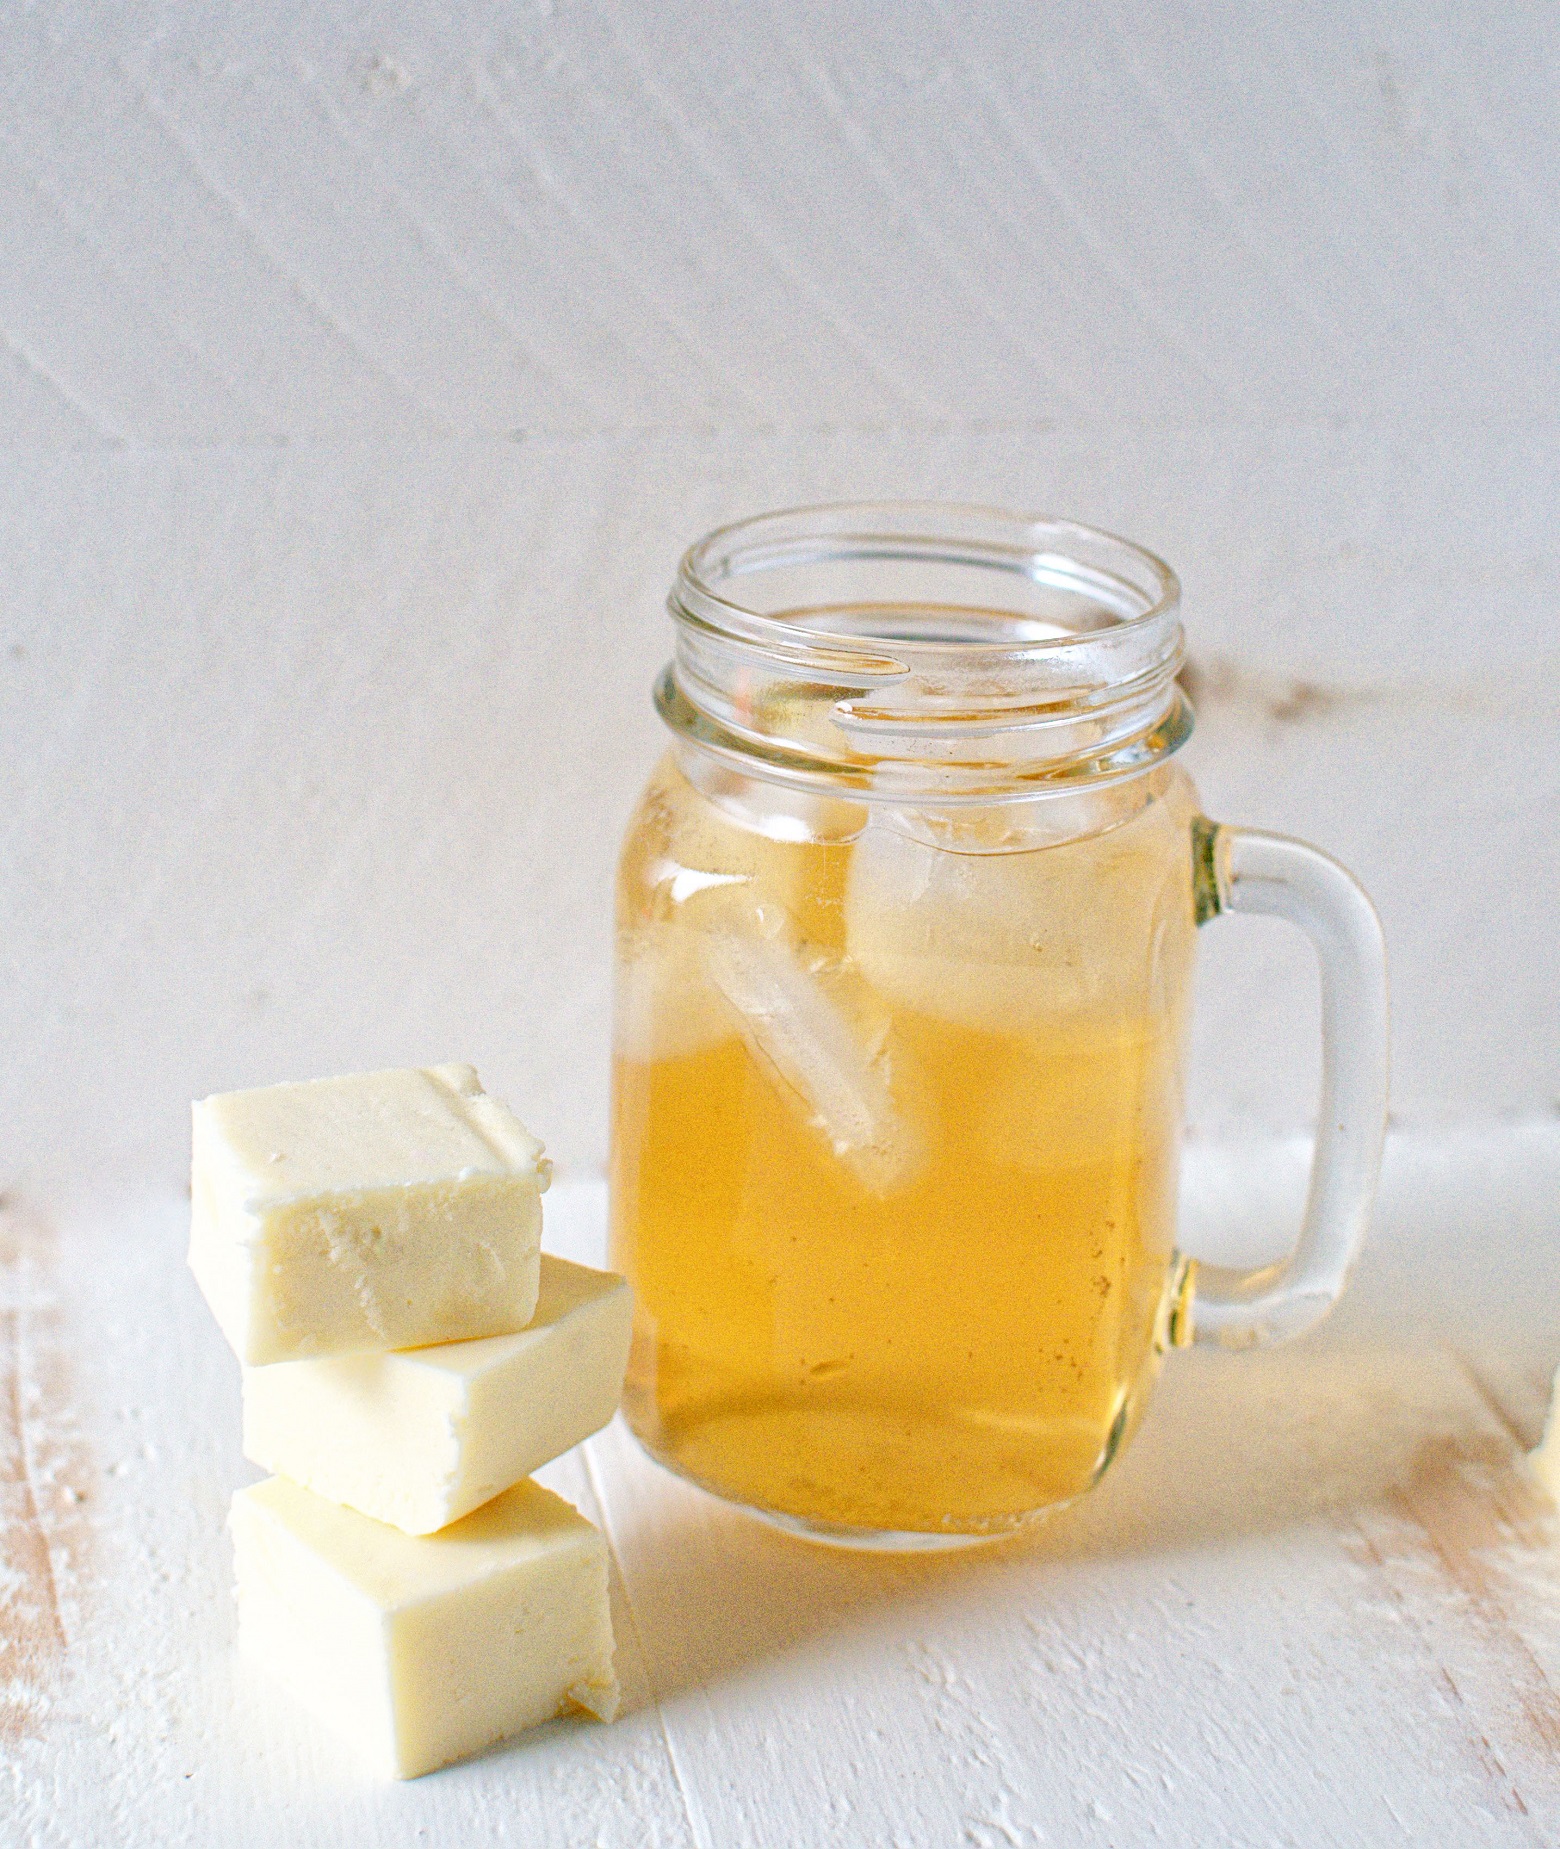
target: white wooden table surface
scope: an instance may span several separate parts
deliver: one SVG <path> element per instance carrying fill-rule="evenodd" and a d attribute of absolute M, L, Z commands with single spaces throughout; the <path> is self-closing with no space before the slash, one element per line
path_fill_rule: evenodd
<path fill-rule="evenodd" d="M 224 1509 L 242 1480 L 236 1368 L 182 1267 L 187 1208 L 171 1198 L 96 1209 L 7 1205 L 0 1273 L 0 1842 L 11 1845 L 674 1845 L 697 1849 L 819 1845 L 1250 1844 L 1539 1844 L 1560 1841 L 1560 1535 L 1519 1462 L 1541 1422 L 1546 1370 L 1560 1352 L 1560 1123 L 1393 1144 L 1380 1229 L 1349 1306 L 1321 1338 L 1260 1356 L 1173 1356 L 1138 1443 L 1099 1492 L 1027 1540 L 926 1561 L 850 1555 L 791 1540 L 679 1484 L 612 1427 L 544 1474 L 610 1534 L 625 1715 L 614 1727 L 559 1722 L 477 1761 L 403 1786 L 376 1784 L 235 1656 Z M 1243 1158 L 1205 1154 L 1191 1165 L 1188 1245 L 1280 1223 L 1300 1161 L 1285 1148 Z M 582 1257 L 600 1249 L 600 1190 L 581 1183 L 553 1194 L 548 1242 Z"/>

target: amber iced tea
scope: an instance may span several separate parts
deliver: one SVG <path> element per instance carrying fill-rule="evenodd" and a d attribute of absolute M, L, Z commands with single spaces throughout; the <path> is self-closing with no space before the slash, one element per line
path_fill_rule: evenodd
<path fill-rule="evenodd" d="M 828 1528 L 942 1534 L 998 1532 L 1089 1487 L 1130 1430 L 1151 1379 L 1172 1286 L 1181 1046 L 1193 935 L 1190 782 L 1170 764 L 1094 796 L 1077 835 L 1030 844 L 1020 805 L 939 815 L 830 801 L 777 829 L 729 777 L 696 790 L 669 756 L 631 826 L 620 875 L 618 1024 L 614 1084 L 614 1262 L 634 1279 L 638 1308 L 625 1411 L 651 1452 L 723 1496 Z"/>

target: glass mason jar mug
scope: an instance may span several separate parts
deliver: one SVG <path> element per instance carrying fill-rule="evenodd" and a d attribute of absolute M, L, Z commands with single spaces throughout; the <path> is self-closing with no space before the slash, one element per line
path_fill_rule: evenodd
<path fill-rule="evenodd" d="M 1298 1334 L 1331 1306 L 1363 1233 L 1379 1163 L 1386 1099 L 1386 993 L 1381 933 L 1368 899 L 1335 862 L 1292 840 L 1208 823 L 1173 753 L 1190 733 L 1176 577 L 1150 553 L 1089 527 L 968 508 L 888 503 L 769 514 L 712 534 L 686 554 L 670 601 L 677 647 L 656 699 L 674 738 L 631 823 L 619 872 L 611 1192 L 614 1263 L 633 1281 L 637 1315 L 624 1412 L 651 1455 L 713 1492 L 808 1533 L 865 1545 L 939 1545 L 1008 1531 L 1093 1485 L 1135 1428 L 1164 1348 L 1196 1337 L 1241 1346 Z M 1324 1070 L 1320 1126 L 1304 1226 L 1292 1256 L 1257 1273 L 1198 1268 L 1176 1254 L 1175 1223 L 1184 1048 L 1196 928 L 1221 911 L 1279 912 L 1311 933 L 1322 966 Z"/>

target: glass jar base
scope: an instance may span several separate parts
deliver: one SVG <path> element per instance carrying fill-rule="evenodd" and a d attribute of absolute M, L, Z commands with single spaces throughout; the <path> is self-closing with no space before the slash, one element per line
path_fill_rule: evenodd
<path fill-rule="evenodd" d="M 950 1530 L 897 1530 L 850 1526 L 792 1514 L 737 1498 L 710 1485 L 655 1449 L 625 1420 L 637 1446 L 654 1464 L 715 1501 L 805 1541 L 850 1551 L 877 1553 L 945 1553 L 988 1545 L 1027 1533 L 1079 1499 L 1075 1495 L 1015 1516 L 999 1518 L 1001 1525 L 974 1531 Z"/>
<path fill-rule="evenodd" d="M 838 1526 L 738 1503 L 730 1503 L 781 1531 L 814 1543 L 859 1552 L 904 1553 L 946 1552 L 981 1546 L 1010 1537 L 1046 1514 L 1024 1519 L 1017 1526 L 986 1532 L 961 1532 L 876 1530 Z"/>

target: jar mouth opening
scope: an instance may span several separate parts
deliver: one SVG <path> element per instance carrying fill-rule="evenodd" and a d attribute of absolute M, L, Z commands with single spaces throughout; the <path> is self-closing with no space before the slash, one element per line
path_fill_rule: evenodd
<path fill-rule="evenodd" d="M 759 775 L 854 787 L 873 797 L 989 800 L 1136 772 L 1176 748 L 1190 730 L 1190 713 L 1174 681 L 1183 657 L 1178 581 L 1167 564 L 1134 543 L 1081 523 L 967 505 L 920 502 L 865 502 L 795 508 L 741 521 L 713 531 L 685 553 L 668 604 L 676 625 L 676 652 L 656 702 L 672 729 L 708 750 L 747 760 Z"/>
<path fill-rule="evenodd" d="M 1180 584 L 1172 568 L 1156 555 L 1126 538 L 1075 521 L 962 503 L 883 501 L 808 505 L 741 519 L 710 532 L 684 553 L 668 605 L 675 619 L 697 621 L 725 634 L 809 654 L 838 652 L 860 667 L 880 648 L 880 672 L 907 671 L 945 651 L 962 657 L 1041 653 L 1052 658 L 1084 655 L 1104 632 L 1152 630 L 1179 609 Z"/>

